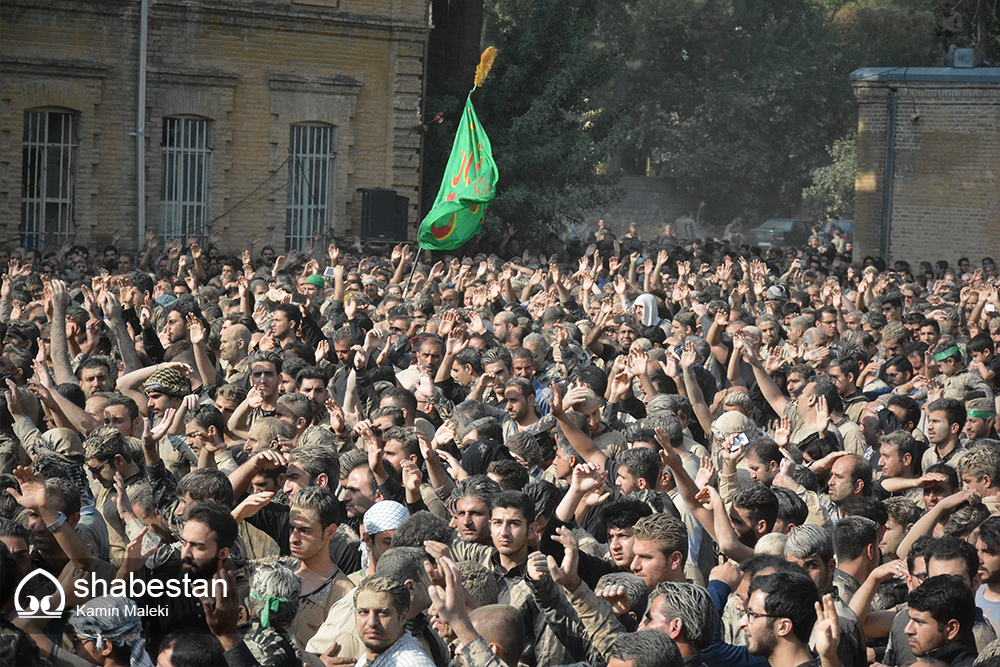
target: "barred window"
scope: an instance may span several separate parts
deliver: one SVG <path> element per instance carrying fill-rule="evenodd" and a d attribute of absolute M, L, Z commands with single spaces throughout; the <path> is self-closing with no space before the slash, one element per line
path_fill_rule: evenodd
<path fill-rule="evenodd" d="M 20 244 L 27 249 L 57 249 L 73 232 L 73 205 L 78 123 L 78 116 L 73 111 L 39 109 L 25 111 L 23 137 L 21 218 L 19 228 Z"/>
<path fill-rule="evenodd" d="M 160 232 L 161 236 L 183 238 L 204 233 L 207 219 L 207 204 L 208 162 L 211 151 L 208 138 L 210 127 L 210 120 L 196 117 L 169 117 L 163 119 L 162 147 L 163 159 L 163 177 L 161 199 L 162 210 Z"/>
<path fill-rule="evenodd" d="M 331 190 L 333 182 L 336 155 L 334 151 L 335 139 L 335 128 L 329 124 L 305 123 L 291 126 L 288 166 L 289 180 L 286 219 L 286 248 L 301 250 L 305 244 L 311 241 L 315 231 L 324 235 L 331 224 Z"/>

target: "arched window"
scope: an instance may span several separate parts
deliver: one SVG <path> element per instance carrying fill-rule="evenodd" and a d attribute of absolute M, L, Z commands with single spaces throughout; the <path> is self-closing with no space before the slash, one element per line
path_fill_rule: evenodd
<path fill-rule="evenodd" d="M 286 219 L 286 248 L 301 250 L 317 231 L 325 236 L 327 228 L 332 224 L 331 206 L 332 202 L 331 190 L 334 182 L 336 127 L 322 123 L 303 123 L 291 125 L 288 168 L 289 180 Z"/>
<path fill-rule="evenodd" d="M 21 217 L 19 228 L 20 244 L 27 249 L 56 249 L 73 234 L 73 207 L 76 155 L 78 147 L 78 114 L 71 109 L 27 109 L 24 119 L 22 170 L 22 194 Z"/>
<path fill-rule="evenodd" d="M 162 237 L 186 238 L 191 235 L 203 235 L 207 219 L 207 195 L 210 148 L 209 143 L 210 119 L 192 116 L 164 117 L 161 146 L 163 155 L 163 176 L 161 198 L 161 224 L 159 232 Z"/>

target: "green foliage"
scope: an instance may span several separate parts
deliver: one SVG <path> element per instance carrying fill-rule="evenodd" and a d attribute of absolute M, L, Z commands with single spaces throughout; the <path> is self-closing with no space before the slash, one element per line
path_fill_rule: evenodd
<path fill-rule="evenodd" d="M 489 18 L 486 41 L 500 50 L 487 82 L 474 96 L 477 113 L 491 142 L 500 177 L 497 195 L 486 216 L 485 229 L 491 240 L 503 239 L 512 225 L 522 245 L 548 237 L 549 231 L 560 229 L 563 220 L 578 217 L 584 209 L 606 204 L 621 195 L 614 187 L 614 178 L 600 174 L 600 166 L 611 154 L 621 139 L 620 117 L 603 103 L 625 60 L 619 48 L 601 37 L 602 22 L 613 8 L 602 0 L 494 0 L 486 3 Z M 444 141 L 448 146 L 428 146 L 425 191 L 433 199 L 444 166 L 438 155 L 448 156 L 453 130 Z"/>
<path fill-rule="evenodd" d="M 830 160 L 830 164 L 811 170 L 812 184 L 802 191 L 802 200 L 812 217 L 817 220 L 829 218 L 840 219 L 853 219 L 854 213 L 855 184 L 857 165 L 857 135 L 853 134 L 835 141 L 827 150 Z"/>

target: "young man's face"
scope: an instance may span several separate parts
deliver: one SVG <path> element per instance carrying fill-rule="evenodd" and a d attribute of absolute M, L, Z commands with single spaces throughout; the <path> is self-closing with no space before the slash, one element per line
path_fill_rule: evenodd
<path fill-rule="evenodd" d="M 255 388 L 266 398 L 271 398 L 277 395 L 279 383 L 279 377 L 274 364 L 271 362 L 260 361 L 253 364 L 251 368 L 251 385 Z"/>
<path fill-rule="evenodd" d="M 634 535 L 631 527 L 613 527 L 608 530 L 608 545 L 611 556 L 616 566 L 623 569 L 628 568 L 634 559 Z"/>
<path fill-rule="evenodd" d="M 882 554 L 887 558 L 893 559 L 897 557 L 897 548 L 908 531 L 909 527 L 898 523 L 890 516 L 886 523 L 886 529 L 878 546 Z"/>
<path fill-rule="evenodd" d="M 394 608 L 391 594 L 365 590 L 358 593 L 355 607 L 358 631 L 366 648 L 373 653 L 381 654 L 399 639 L 405 631 L 406 614 L 398 611 Z"/>
<path fill-rule="evenodd" d="M 985 544 L 981 538 L 977 540 L 976 546 L 979 558 L 980 564 L 979 574 L 984 585 L 995 585 L 1000 584 L 1000 550 L 991 548 Z"/>
<path fill-rule="evenodd" d="M 946 497 L 952 495 L 958 489 L 953 489 L 948 482 L 940 482 L 924 488 L 923 495 L 925 505 L 929 511 L 932 509 L 942 500 Z"/>
<path fill-rule="evenodd" d="M 321 379 L 305 378 L 301 382 L 298 392 L 306 396 L 309 400 L 314 410 L 325 406 L 328 396 L 325 383 Z"/>
<path fill-rule="evenodd" d="M 994 423 L 992 419 L 985 419 L 978 417 L 967 417 L 963 430 L 967 438 L 971 440 L 988 437 L 993 427 Z"/>
<path fill-rule="evenodd" d="M 766 463 L 762 462 L 754 456 L 747 456 L 747 462 L 751 477 L 754 481 L 769 487 L 778 471 L 777 466 L 772 463 Z"/>
<path fill-rule="evenodd" d="M 329 541 L 336 532 L 336 525 L 331 525 L 324 529 L 315 510 L 296 507 L 293 503 L 289 516 L 291 530 L 289 540 L 289 547 L 291 555 L 302 560 L 307 560 L 313 557 L 325 549 L 329 549 Z"/>
<path fill-rule="evenodd" d="M 219 547 L 215 532 L 205 524 L 198 521 L 190 520 L 184 523 L 181 540 L 181 548 L 182 570 L 194 579 L 204 578 L 209 579 L 214 575 L 222 561 L 228 557 L 229 549 Z"/>
<path fill-rule="evenodd" d="M 951 428 L 947 417 L 947 413 L 943 411 L 933 411 L 928 414 L 927 423 L 927 432 L 928 438 L 933 445 L 942 445 L 947 443 L 952 437 Z"/>
<path fill-rule="evenodd" d="M 531 525 L 519 510 L 511 508 L 494 508 L 491 515 L 490 528 L 494 546 L 500 554 L 514 560 L 520 560 L 527 552 L 529 539 L 531 532 Z"/>
<path fill-rule="evenodd" d="M 651 591 L 659 583 L 672 580 L 675 575 L 674 569 L 667 555 L 663 553 L 656 542 L 644 540 L 634 539 L 633 544 L 634 557 L 630 567 L 631 572 L 642 579 Z"/>
<path fill-rule="evenodd" d="M 913 654 L 919 658 L 926 655 L 950 642 L 947 631 L 943 631 L 936 620 L 932 617 L 930 612 L 923 612 L 912 609 L 908 609 L 909 621 L 905 627 L 905 632 Z"/>
<path fill-rule="evenodd" d="M 533 400 L 531 405 L 517 388 L 510 387 L 505 390 L 504 397 L 508 414 L 512 420 L 519 423 L 528 416 L 529 410 L 533 408 Z"/>
<path fill-rule="evenodd" d="M 813 580 L 821 594 L 825 593 L 829 588 L 835 567 L 833 560 L 827 563 L 818 555 L 812 555 L 807 558 L 801 558 L 793 556 L 787 556 L 786 560 L 802 566 Z"/>
<path fill-rule="evenodd" d="M 880 447 L 880 457 L 878 463 L 881 468 L 884 477 L 898 477 L 906 474 L 906 466 L 903 461 L 897 445 L 889 443 L 882 443 Z"/>

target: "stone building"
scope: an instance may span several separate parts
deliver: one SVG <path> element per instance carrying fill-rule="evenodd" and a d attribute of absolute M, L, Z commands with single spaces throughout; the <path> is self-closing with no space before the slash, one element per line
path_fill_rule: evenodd
<path fill-rule="evenodd" d="M 108 243 L 117 230 L 123 247 L 135 249 L 149 228 L 164 237 L 219 232 L 223 253 L 240 253 L 253 232 L 275 248 L 300 247 L 317 232 L 324 238 L 361 234 L 362 189 L 389 188 L 408 200 L 409 235 L 415 238 L 422 142 L 419 127 L 424 85 L 424 64 L 429 26 L 427 0 L 244 0 L 5 0 L 0 6 L 0 243 L 55 250 L 67 239 L 95 248 Z M 136 113 L 144 96 L 145 114 Z"/>
<path fill-rule="evenodd" d="M 1000 259 L 1000 84 L 1000 68 L 865 68 L 852 73 L 851 82 L 859 107 L 854 247 L 856 257 L 872 256 L 912 262 L 946 259 L 953 267 L 959 257 L 968 256 L 976 266 L 984 256 Z"/>

